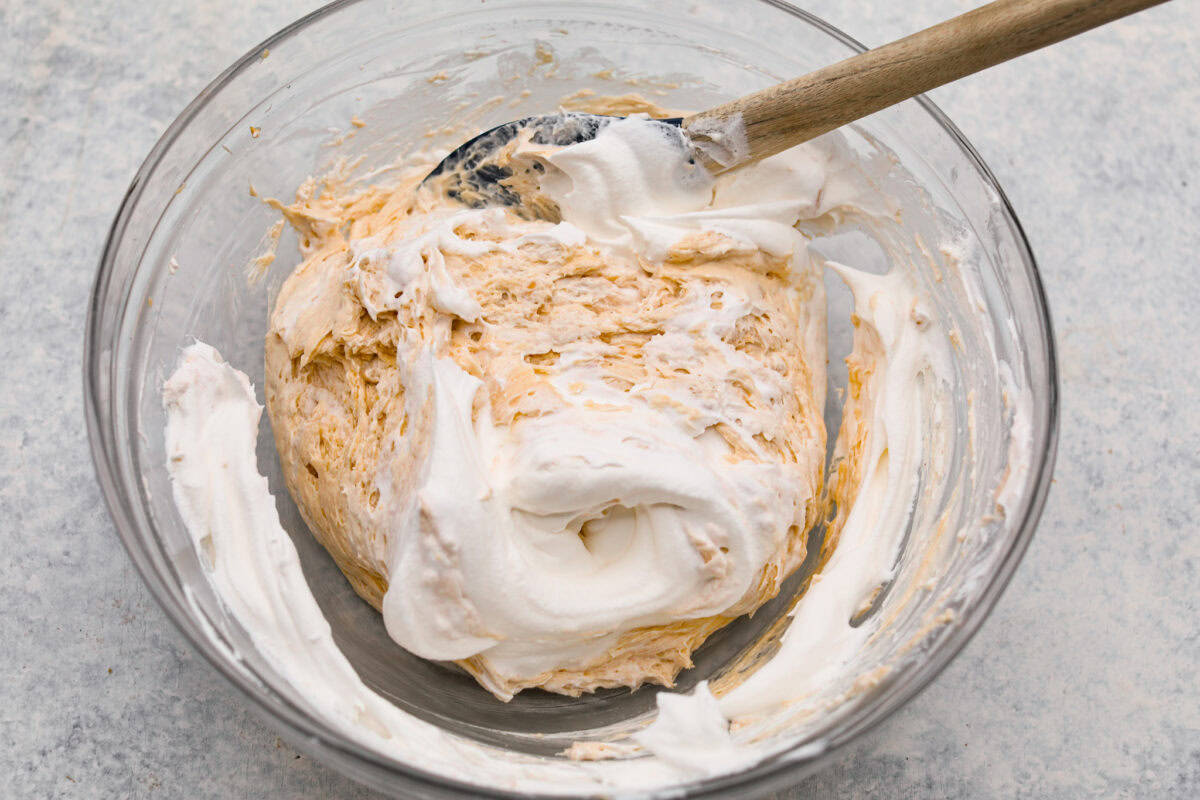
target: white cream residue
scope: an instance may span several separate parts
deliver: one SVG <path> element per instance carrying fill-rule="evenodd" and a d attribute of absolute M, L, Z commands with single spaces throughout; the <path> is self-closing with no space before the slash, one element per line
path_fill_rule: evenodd
<path fill-rule="evenodd" d="M 560 171 L 549 173 L 543 183 L 544 190 L 560 207 L 564 219 L 585 231 L 592 242 L 610 247 L 631 249 L 654 261 L 662 258 L 685 234 L 708 231 L 729 236 L 744 247 L 758 249 L 775 256 L 803 255 L 803 241 L 793 226 L 799 218 L 815 216 L 828 175 L 820 153 L 800 148 L 750 165 L 716 182 L 691 160 L 672 126 L 632 117 L 609 124 L 592 140 L 558 150 L 546 159 Z"/>
<path fill-rule="evenodd" d="M 861 457 L 863 473 L 833 553 L 793 611 L 778 652 L 751 677 L 715 701 L 706 688 L 688 697 L 658 694 L 660 714 L 648 731 L 635 737 L 642 745 L 664 759 L 674 762 L 694 748 L 725 753 L 724 764 L 738 751 L 745 760 L 750 744 L 739 750 L 731 734 L 716 735 L 730 719 L 746 723 L 790 705 L 793 713 L 807 706 L 812 711 L 851 691 L 857 676 L 845 668 L 878 628 L 877 624 L 852 624 L 895 573 L 900 544 L 905 535 L 923 469 L 931 393 L 946 370 L 945 337 L 929 323 L 908 277 L 897 271 L 878 277 L 833 262 L 829 264 L 854 292 L 856 318 L 855 356 L 874 367 L 857 400 L 849 401 L 844 414 L 861 413 L 864 433 Z"/>
<path fill-rule="evenodd" d="M 701 682 L 690 695 L 662 692 L 657 696 L 658 714 L 654 722 L 645 729 L 633 735 L 635 741 L 664 761 L 694 775 L 715 775 L 746 765 L 749 755 L 735 746 L 728 730 L 728 723 L 706 682 Z"/>
<path fill-rule="evenodd" d="M 331 631 L 305 579 L 294 544 L 281 525 L 267 481 L 257 470 L 255 449 L 262 408 L 246 375 L 226 364 L 216 350 L 201 342 L 185 348 L 178 367 L 162 387 L 167 416 L 166 453 L 176 504 L 221 602 L 249 635 L 255 647 L 286 683 L 296 702 L 333 729 L 368 748 L 427 770 L 499 788 L 530 788 L 584 795 L 610 785 L 653 785 L 679 778 L 671 768 L 652 764 L 580 764 L 509 753 L 448 733 L 405 712 L 365 686 L 336 644 Z"/>
<path fill-rule="evenodd" d="M 864 417 L 863 475 L 834 552 L 792 614 L 794 620 L 783 637 L 781 651 L 750 679 L 721 698 L 721 709 L 731 718 L 760 713 L 778 705 L 830 690 L 847 679 L 843 667 L 876 629 L 872 624 L 852 626 L 850 621 L 870 606 L 876 592 L 895 576 L 896 561 L 922 477 L 928 411 L 945 367 L 944 339 L 922 313 L 908 276 L 896 271 L 879 277 L 830 263 L 854 293 L 857 320 L 855 354 L 876 367 L 862 388 L 862 409 L 847 407 L 845 414 L 861 410 Z"/>
<path fill-rule="evenodd" d="M 850 691 L 857 676 L 845 668 L 879 627 L 875 624 L 851 624 L 871 604 L 877 592 L 895 576 L 896 559 L 909 522 L 922 474 L 931 394 L 947 368 L 944 337 L 928 322 L 908 277 L 897 271 L 880 277 L 829 263 L 854 293 L 856 314 L 855 355 L 874 366 L 857 402 L 848 403 L 845 414 L 861 412 L 866 435 L 862 448 L 863 474 L 833 553 L 793 611 L 778 652 L 752 676 L 715 702 L 700 692 L 690 698 L 669 697 L 674 713 L 661 713 L 669 696 L 660 693 L 660 715 L 651 738 L 643 735 L 638 740 L 657 754 L 667 756 L 687 747 L 697 726 L 711 730 L 719 720 L 751 720 L 790 704 L 807 703 L 813 710 Z M 686 712 L 676 708 L 681 702 L 693 704 Z"/>
<path fill-rule="evenodd" d="M 705 158 L 721 169 L 729 169 L 748 158 L 750 149 L 746 131 L 745 121 L 741 112 L 736 112 L 726 118 L 697 115 L 687 119 L 686 131 L 695 149 Z"/>
<path fill-rule="evenodd" d="M 601 130 L 594 139 L 552 152 L 547 160 L 561 172 L 550 172 L 542 182 L 542 189 L 557 202 L 564 219 L 580 226 L 596 244 L 634 249 L 639 243 L 630 229 L 632 220 L 691 212 L 705 207 L 711 198 L 713 179 L 704 169 L 689 161 L 689 155 L 678 129 L 642 118 L 628 118 L 615 121 Z"/>
<path fill-rule="evenodd" d="M 333 641 L 331 631 L 304 578 L 295 547 L 281 525 L 266 479 L 258 472 L 255 451 L 261 409 L 247 376 L 226 364 L 216 350 L 202 342 L 185 348 L 178 367 L 162 388 L 167 415 L 166 453 L 176 504 L 222 602 L 252 638 L 257 649 L 311 708 L 331 725 L 356 740 L 376 747 L 401 729 L 415 747 L 437 744 L 448 737 L 436 728 L 411 717 L 366 688 Z"/>

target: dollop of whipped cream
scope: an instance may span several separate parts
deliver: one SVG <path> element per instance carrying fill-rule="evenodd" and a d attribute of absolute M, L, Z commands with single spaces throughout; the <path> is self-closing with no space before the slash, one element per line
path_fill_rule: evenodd
<path fill-rule="evenodd" d="M 776 161 L 753 166 L 762 182 L 715 181 L 691 161 L 677 130 L 647 119 L 629 118 L 609 124 L 594 140 L 558 149 L 530 148 L 547 166 L 543 189 L 562 211 L 561 223 L 522 219 L 501 208 L 467 210 L 422 188 L 399 192 L 410 204 L 352 219 L 348 238 L 335 229 L 310 235 L 317 244 L 280 293 L 268 339 L 268 403 L 289 489 L 348 575 L 364 566 L 388 585 L 377 601 L 390 635 L 409 651 L 429 659 L 458 661 L 501 698 L 530 685 L 574 694 L 601 686 L 669 683 L 712 629 L 768 600 L 804 556 L 803 535 L 817 515 L 825 441 L 820 409 L 824 392 L 824 310 L 820 274 L 794 224 L 804 209 L 815 209 L 821 175 Z M 329 443 L 352 453 L 375 474 L 355 475 Z M 333 519 L 322 515 L 343 486 L 357 486 Z M 396 365 L 385 377 L 380 359 Z"/>
<path fill-rule="evenodd" d="M 483 383 L 446 358 L 431 362 L 434 416 L 428 468 L 411 502 L 399 508 L 397 544 L 389 559 L 389 588 L 382 605 L 389 633 L 410 651 L 431 659 L 459 660 L 484 653 L 493 668 L 513 675 L 534 675 L 603 653 L 623 630 L 708 616 L 733 608 L 742 600 L 794 521 L 801 478 L 784 468 L 750 462 L 727 463 L 725 442 L 712 443 L 664 422 L 662 413 L 625 402 L 609 411 L 573 406 L 496 431 L 485 411 L 472 423 L 472 408 Z M 595 391 L 584 404 L 607 396 Z"/>

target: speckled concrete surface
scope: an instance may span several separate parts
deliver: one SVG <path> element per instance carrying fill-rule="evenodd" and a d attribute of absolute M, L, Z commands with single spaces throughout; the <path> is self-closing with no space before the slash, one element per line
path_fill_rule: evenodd
<path fill-rule="evenodd" d="M 1006 188 L 1040 258 L 1057 326 L 1062 362 L 1063 421 L 1057 477 L 1041 527 L 1014 581 L 984 629 L 936 683 L 855 749 L 784 797 L 1099 797 L 1194 798 L 1200 795 L 1200 537 L 1195 520 L 1200 498 L 1200 270 L 1200 4 L 1180 0 L 937 92 L 934 97 L 976 145 Z M 81 413 L 80 358 L 85 301 L 106 228 L 137 165 L 169 121 L 202 86 L 244 50 L 316 4 L 209 0 L 166 7 L 124 0 L 77 4 L 36 0 L 0 5 L 0 247 L 5 266 L 0 291 L 0 507 L 4 554 L 0 564 L 0 770 L 8 798 L 365 798 L 372 794 L 285 746 L 181 639 L 141 585 L 116 538 L 93 477 Z M 811 0 L 808 7 L 870 44 L 880 43 L 970 7 L 966 1 Z"/>

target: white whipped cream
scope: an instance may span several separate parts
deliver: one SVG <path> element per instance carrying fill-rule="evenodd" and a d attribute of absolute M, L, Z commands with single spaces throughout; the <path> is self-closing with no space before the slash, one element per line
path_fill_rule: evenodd
<path fill-rule="evenodd" d="M 292 700 L 341 734 L 384 755 L 419 764 L 421 768 L 501 788 L 537 786 L 582 793 L 615 781 L 633 785 L 648 774 L 609 777 L 602 765 L 579 765 L 513 754 L 448 733 L 405 712 L 365 686 L 335 642 L 329 626 L 304 578 L 296 548 L 281 524 L 265 478 L 257 469 L 255 447 L 262 408 L 246 375 L 228 365 L 212 346 L 197 342 L 184 350 L 177 368 L 162 387 L 168 417 L 165 446 L 176 504 L 221 602 L 251 637 L 254 645 L 287 684 Z M 651 781 L 670 780 L 670 771 L 658 769 Z"/>
<path fill-rule="evenodd" d="M 717 182 L 692 161 L 673 127 L 632 116 L 609 124 L 594 139 L 553 152 L 547 160 L 561 171 L 547 175 L 542 187 L 559 206 L 565 219 L 585 231 L 592 242 L 611 247 L 631 249 L 653 260 L 661 259 L 685 234 L 706 231 L 724 234 L 743 244 L 776 256 L 803 255 L 803 240 L 793 226 L 802 216 L 815 216 L 826 175 L 817 159 L 795 151 L 751 165 Z"/>
<path fill-rule="evenodd" d="M 846 414 L 861 410 L 866 435 L 860 457 L 864 472 L 833 552 L 794 609 L 777 653 L 750 677 L 715 701 L 706 689 L 685 697 L 659 694 L 660 716 L 637 740 L 668 762 L 688 757 L 696 745 L 696 730 L 707 731 L 705 748 L 723 754 L 733 747 L 733 737 L 726 731 L 724 743 L 710 732 L 729 720 L 750 721 L 789 705 L 799 717 L 851 692 L 856 676 L 845 668 L 878 629 L 877 624 L 853 624 L 883 586 L 896 575 L 898 551 L 908 527 L 927 454 L 928 414 L 950 365 L 943 336 L 928 322 L 908 275 L 895 271 L 879 277 L 828 261 L 854 294 L 856 315 L 855 356 L 875 366 L 856 404 L 848 404 Z M 769 751 L 749 745 L 738 752 L 742 764 Z"/>
<path fill-rule="evenodd" d="M 470 412 L 481 383 L 446 358 L 432 363 L 435 418 L 430 464 L 418 492 L 419 513 L 402 505 L 400 515 L 420 513 L 422 521 L 397 520 L 397 524 L 422 535 L 397 536 L 382 613 L 390 635 L 412 652 L 433 659 L 461 659 L 481 653 L 498 672 L 526 676 L 603 653 L 624 629 L 705 616 L 731 608 L 744 596 L 794 518 L 798 483 L 781 465 L 730 464 L 656 410 L 627 404 L 607 413 L 574 409 L 521 421 L 502 432 L 493 428 L 486 413 L 473 425 Z"/>

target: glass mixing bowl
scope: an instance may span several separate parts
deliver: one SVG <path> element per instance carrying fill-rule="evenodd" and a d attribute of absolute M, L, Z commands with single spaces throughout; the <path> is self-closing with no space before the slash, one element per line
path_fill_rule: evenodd
<path fill-rule="evenodd" d="M 863 47 L 834 28 L 778 0 L 688 0 L 576 2 L 413 0 L 400 4 L 363 0 L 332 4 L 277 33 L 222 74 L 172 124 L 140 168 L 114 222 L 93 289 L 86 335 L 85 389 L 88 427 L 98 476 L 120 536 L 148 586 L 182 633 L 300 749 L 383 791 L 406 796 L 512 796 L 375 752 L 348 740 L 305 709 L 214 596 L 174 505 L 165 463 L 161 387 L 183 347 L 197 338 L 212 344 L 260 387 L 268 306 L 296 260 L 295 239 L 286 232 L 276 260 L 258 283 L 247 279 L 246 264 L 262 252 L 276 214 L 248 192 L 283 198 L 339 158 L 355 159 L 358 175 L 378 170 L 381 181 L 398 152 L 447 147 L 481 128 L 550 108 L 580 89 L 605 94 L 638 92 L 668 108 L 699 109 L 846 57 Z M 997 600 L 1030 540 L 1049 485 L 1056 435 L 1056 378 L 1052 335 L 1043 290 L 1026 240 L 994 177 L 955 127 L 928 101 L 919 97 L 858 123 L 845 134 L 860 152 L 884 155 L 902 167 L 881 188 L 920 209 L 900 221 L 914 264 L 945 243 L 970 254 L 951 281 L 917 264 L 917 277 L 939 316 L 956 335 L 953 422 L 960 439 L 944 469 L 928 476 L 913 513 L 896 584 L 916 581 L 914 549 L 941 520 L 952 533 L 924 593 L 906 611 L 914 626 L 939 614 L 940 621 L 913 646 L 878 648 L 860 667 L 891 665 L 888 675 L 749 770 L 685 785 L 692 797 L 753 797 L 796 781 L 838 747 L 879 722 L 923 688 L 965 644 Z M 367 685 L 414 715 L 476 741 L 551 758 L 573 740 L 644 718 L 653 711 L 655 690 L 602 692 L 576 700 L 532 691 L 502 705 L 465 676 L 407 654 L 388 638 L 378 615 L 357 597 L 306 529 L 282 482 L 268 426 L 263 424 L 257 453 L 313 589 L 340 646 Z M 680 676 L 679 690 L 716 677 L 784 615 L 811 562 L 776 601 L 720 632 L 697 653 L 696 667 Z M 831 390 L 846 384 L 839 357 L 849 348 L 849 303 L 845 289 L 830 283 Z M 834 236 L 823 246 L 840 259 L 882 270 L 881 252 L 862 236 Z M 826 422 L 836 431 L 838 406 L 831 401 Z M 1005 513 L 993 513 L 1002 483 Z M 877 603 L 883 608 L 902 592 L 892 590 Z"/>

